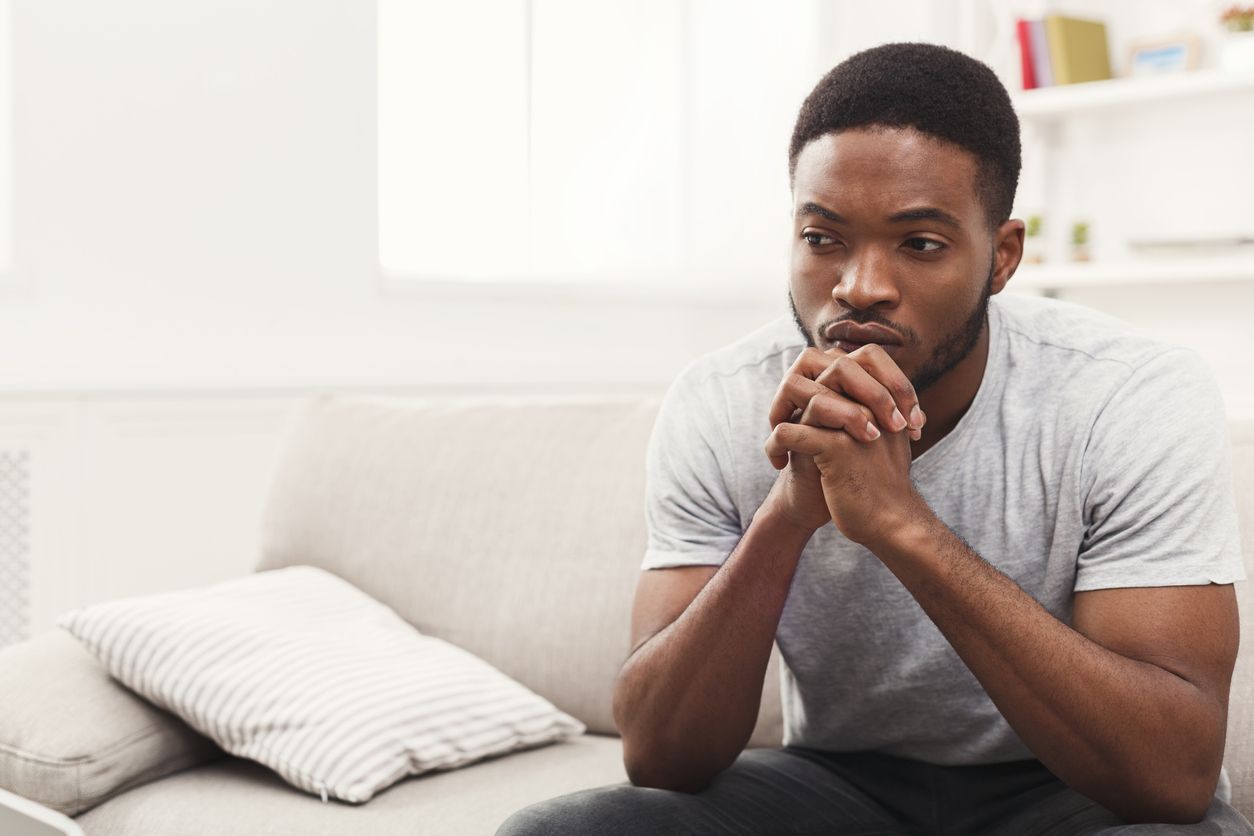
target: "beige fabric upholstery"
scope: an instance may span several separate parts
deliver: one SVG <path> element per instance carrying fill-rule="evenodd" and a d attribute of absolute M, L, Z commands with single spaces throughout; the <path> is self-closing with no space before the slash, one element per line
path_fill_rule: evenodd
<path fill-rule="evenodd" d="M 388 603 L 418 627 L 473 651 L 600 732 L 615 733 L 610 711 L 613 678 L 627 648 L 631 600 L 643 547 L 643 452 L 656 410 L 656 400 L 438 403 L 426 405 L 377 399 L 327 396 L 314 404 L 293 429 L 264 520 L 262 569 L 306 561 L 334 571 Z M 1242 619 L 1243 655 L 1233 680 L 1226 764 L 1243 809 L 1254 810 L 1254 754 L 1236 741 L 1254 739 L 1254 618 Z M 1254 421 L 1233 422 L 1234 465 L 1248 573 L 1254 578 Z M 777 648 L 768 671 L 754 745 L 781 745 Z M 1243 614 L 1254 614 L 1254 592 L 1248 582 L 1236 584 Z M 467 472 L 464 448 L 475 449 L 476 470 Z"/>
<path fill-rule="evenodd" d="M 77 639 L 62 629 L 52 629 L 0 652 L 0 786 L 67 815 L 75 815 L 119 793 L 187 767 L 223 757 L 224 752 L 172 714 L 162 711 L 120 685 Z"/>
<path fill-rule="evenodd" d="M 1225 755 L 1225 765 L 1232 783 L 1233 805 L 1254 821 L 1254 581 L 1254 463 L 1254 420 L 1232 423 L 1231 432 L 1233 447 L 1233 473 L 1242 532 L 1242 546 L 1248 580 L 1235 585 L 1241 617 L 1241 634 L 1239 655 L 1230 692 L 1229 714 Z"/>
<path fill-rule="evenodd" d="M 626 781 L 618 737 L 586 735 L 575 740 L 483 762 L 468 768 L 404 779 L 363 805 L 323 801 L 293 789 L 262 765 L 232 757 L 136 789 L 76 819 L 88 836 L 224 836 L 228 834 L 268 834 L 272 836 L 405 836 L 447 834 L 490 836 L 512 812 L 534 802 L 581 789 Z"/>
<path fill-rule="evenodd" d="M 442 402 L 425 406 L 374 398 L 323 398 L 294 424 L 264 518 L 261 569 L 306 562 L 336 572 L 388 604 L 421 629 L 476 653 L 597 730 L 613 731 L 609 700 L 615 673 L 628 647 L 629 611 L 645 537 L 642 507 L 643 453 L 657 402 L 541 403 Z M 113 799 L 78 819 L 89 835 L 158 832 L 176 836 L 230 832 L 303 833 L 492 832 L 498 822 L 522 805 L 577 789 L 624 780 L 618 739 L 588 736 L 571 743 L 509 756 L 454 772 L 407 779 L 359 809 L 322 802 L 291 790 L 261 767 L 231 759 L 176 774 Z M 1237 585 L 1243 620 L 1242 658 L 1233 683 L 1226 762 L 1237 808 L 1254 817 L 1254 597 L 1247 582 Z M 1234 459 L 1248 572 L 1254 577 L 1254 422 L 1233 426 Z M 777 667 L 769 671 L 755 743 L 780 744 Z"/>
<path fill-rule="evenodd" d="M 334 572 L 390 606 L 420 630 L 449 641 L 479 656 L 585 723 L 592 732 L 617 733 L 611 714 L 612 683 L 630 645 L 630 608 L 645 546 L 643 507 L 644 451 L 657 408 L 656 400 L 444 401 L 424 406 L 390 399 L 328 396 L 315 401 L 292 429 L 263 520 L 261 570 L 305 562 Z M 781 745 L 777 660 L 770 669 L 754 745 Z"/>

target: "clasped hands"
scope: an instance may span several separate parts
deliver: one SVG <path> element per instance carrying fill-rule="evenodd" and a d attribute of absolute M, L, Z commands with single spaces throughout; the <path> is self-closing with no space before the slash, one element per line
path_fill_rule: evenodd
<path fill-rule="evenodd" d="M 768 498 L 789 521 L 815 531 L 831 520 L 848 539 L 869 546 L 902 522 L 921 502 L 910 479 L 911 440 L 919 441 L 925 420 L 912 384 L 882 346 L 871 343 L 847 353 L 834 346 L 826 352 L 808 346 L 788 370 L 768 411 L 772 430 L 764 449 L 774 468 L 782 471 Z"/>

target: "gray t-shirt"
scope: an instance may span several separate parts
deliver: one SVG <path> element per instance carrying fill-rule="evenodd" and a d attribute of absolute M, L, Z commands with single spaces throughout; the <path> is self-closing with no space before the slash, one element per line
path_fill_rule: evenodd
<path fill-rule="evenodd" d="M 990 353 L 976 398 L 952 432 L 912 462 L 911 477 L 933 511 L 983 558 L 1011 578 L 1061 621 L 1071 624 L 1073 592 L 1103 588 L 1228 583 L 1245 578 L 1239 546 L 1224 407 L 1212 375 L 1197 353 L 1135 335 L 1119 320 L 1073 304 L 1009 294 L 990 300 Z M 991 763 L 1033 757 L 964 663 L 902 584 L 873 554 L 848 540 L 830 523 L 815 533 L 801 556 L 776 635 L 782 658 L 784 743 L 836 751 L 871 750 L 946 765 Z M 647 454 L 646 512 L 650 539 L 642 568 L 723 564 L 778 476 L 762 449 L 770 430 L 766 413 L 783 376 L 805 345 L 790 316 L 783 316 L 737 341 L 692 362 L 680 374 L 663 399 Z"/>

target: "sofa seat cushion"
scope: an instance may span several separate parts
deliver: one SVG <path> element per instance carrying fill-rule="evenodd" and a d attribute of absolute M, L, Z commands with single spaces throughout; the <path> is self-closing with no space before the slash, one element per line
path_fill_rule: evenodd
<path fill-rule="evenodd" d="M 341 836 L 346 833 L 379 836 L 426 834 L 491 834 L 514 811 L 534 802 L 581 789 L 626 781 L 619 737 L 586 735 L 562 743 L 483 761 L 468 769 L 429 773 L 400 781 L 361 806 L 333 800 L 327 803 L 291 788 L 272 772 L 252 761 L 231 757 L 185 771 L 122 794 L 76 819 L 88 836 L 130 836 L 147 833 L 169 836 L 218 836 L 229 833 L 264 833 L 268 836 Z"/>

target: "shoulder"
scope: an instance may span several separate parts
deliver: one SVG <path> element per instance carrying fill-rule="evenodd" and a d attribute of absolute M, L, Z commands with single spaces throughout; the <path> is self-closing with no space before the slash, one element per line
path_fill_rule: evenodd
<path fill-rule="evenodd" d="M 1011 372 L 1048 387 L 1056 395 L 1080 396 L 1089 401 L 1115 391 L 1139 377 L 1152 377 L 1151 388 L 1161 389 L 1188 381 L 1212 382 L 1209 367 L 1197 352 L 1141 331 L 1121 319 L 1078 304 L 1046 298 L 1007 294 L 994 298 L 1015 370 Z"/>
<path fill-rule="evenodd" d="M 732 388 L 761 386 L 763 381 L 769 381 L 772 389 L 779 384 L 783 370 L 787 369 L 806 346 L 806 342 L 789 315 L 780 315 L 728 344 L 698 356 L 687 364 L 677 376 L 677 382 L 681 381 L 688 386 L 706 388 Z"/>
<path fill-rule="evenodd" d="M 782 316 L 771 320 L 729 343 L 699 356 L 687 363 L 674 378 L 662 400 L 654 434 L 670 437 L 686 437 L 694 431 L 721 438 L 730 446 L 735 427 L 756 426 L 764 422 L 764 415 L 784 373 L 807 344 L 790 316 Z"/>
<path fill-rule="evenodd" d="M 1076 450 L 1085 462 L 1105 462 L 1118 472 L 1127 471 L 1129 461 L 1138 461 L 1147 466 L 1189 449 L 1200 463 L 1209 454 L 1198 445 L 1220 444 L 1226 431 L 1225 410 L 1218 384 L 1207 362 L 1197 351 L 1143 333 L 1117 318 L 1070 302 L 1012 295 L 1000 301 L 998 320 L 1007 339 L 1006 402 L 1011 409 L 1041 417 L 1054 433 L 1071 440 L 1067 448 Z M 1112 476 L 1102 467 L 1084 467 L 1088 479 Z"/>

